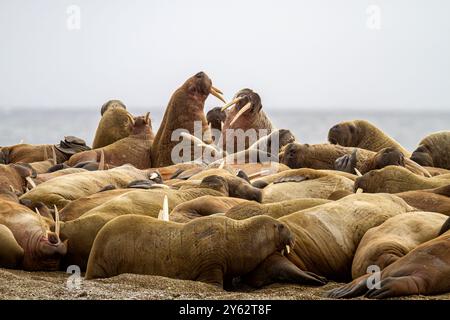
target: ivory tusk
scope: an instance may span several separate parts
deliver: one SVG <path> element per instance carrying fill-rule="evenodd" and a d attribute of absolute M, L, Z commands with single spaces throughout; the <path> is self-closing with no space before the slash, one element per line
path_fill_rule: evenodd
<path fill-rule="evenodd" d="M 286 245 L 286 251 L 289 256 L 290 253 L 290 249 L 291 249 L 289 245 Z"/>
<path fill-rule="evenodd" d="M 51 149 L 52 147 L 52 159 L 53 165 L 56 165 L 57 163 L 57 158 L 55 148 L 52 144 Z"/>
<path fill-rule="evenodd" d="M 225 160 L 221 160 L 221 162 L 218 168 L 221 169 L 223 169 L 225 166 Z"/>
<path fill-rule="evenodd" d="M 32 179 L 31 177 L 26 177 L 26 181 L 33 187 L 31 188 L 36 188 L 36 184 L 35 183 Z"/>
<path fill-rule="evenodd" d="M 355 171 L 358 177 L 359 175 L 359 177 L 363 176 L 360 171 L 356 168 L 354 168 Z"/>
<path fill-rule="evenodd" d="M 358 188 L 356 192 L 356 194 L 360 194 L 363 193 L 363 189 L 362 188 Z"/>
<path fill-rule="evenodd" d="M 159 220 L 168 221 L 169 221 L 169 211 L 168 198 L 166 194 L 163 201 L 163 206 L 162 210 L 160 210 L 158 217 Z"/>
<path fill-rule="evenodd" d="M 226 101 L 222 95 L 218 92 L 213 89 L 213 87 L 211 87 L 210 92 L 211 94 L 223 102 L 226 103 Z"/>
<path fill-rule="evenodd" d="M 421 173 L 426 177 L 431 177 L 431 174 L 424 168 L 418 164 L 414 161 L 410 159 L 405 158 L 405 167 L 410 171 L 414 173 Z"/>
<path fill-rule="evenodd" d="M 134 127 L 135 122 L 134 117 L 130 114 L 132 113 L 127 112 L 127 115 L 131 122 Z"/>
<path fill-rule="evenodd" d="M 229 108 L 233 106 L 244 98 L 245 97 L 239 97 L 237 98 L 236 98 L 232 101 L 227 104 L 221 108 L 221 111 L 224 111 Z"/>
<path fill-rule="evenodd" d="M 47 237 L 48 233 L 44 225 L 44 222 L 41 214 L 40 213 L 38 208 L 35 208 L 35 210 L 38 216 L 42 231 L 45 237 Z"/>
<path fill-rule="evenodd" d="M 98 166 L 98 170 L 101 171 L 105 170 L 105 155 L 103 150 L 101 150 L 100 161 Z"/>
<path fill-rule="evenodd" d="M 159 175 L 155 172 L 154 172 L 150 175 L 149 180 L 151 180 L 156 179 L 158 176 Z"/>
<path fill-rule="evenodd" d="M 249 179 L 255 178 L 255 177 L 266 174 L 270 173 L 270 170 L 268 169 L 264 169 L 266 170 L 262 170 L 258 172 L 248 175 Z"/>
<path fill-rule="evenodd" d="M 239 111 L 231 122 L 230 125 L 231 127 L 242 115 L 243 114 L 251 108 L 252 104 L 253 103 L 249 102 L 240 110 Z"/>
<path fill-rule="evenodd" d="M 212 89 L 218 93 L 223 95 L 223 92 L 221 90 L 214 86 L 212 86 Z"/>
<path fill-rule="evenodd" d="M 58 209 L 56 205 L 54 205 L 55 222 L 55 232 L 59 240 L 60 230 L 60 218 Z"/>

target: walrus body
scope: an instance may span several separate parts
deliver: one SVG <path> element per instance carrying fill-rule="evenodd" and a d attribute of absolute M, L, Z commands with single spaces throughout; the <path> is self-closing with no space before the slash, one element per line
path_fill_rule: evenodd
<path fill-rule="evenodd" d="M 21 199 L 29 200 L 34 203 L 38 202 L 42 202 L 51 208 L 55 204 L 60 210 L 71 201 L 96 193 L 108 185 L 113 185 L 118 188 L 125 188 L 131 182 L 137 180 L 145 180 L 149 178 L 150 172 L 140 170 L 129 165 L 125 165 L 120 167 L 106 171 L 82 172 L 58 177 L 43 183 L 21 197 Z"/>
<path fill-rule="evenodd" d="M 412 153 L 411 159 L 424 166 L 436 167 L 446 169 L 450 169 L 450 131 L 442 131 L 430 135 L 426 137 L 419 143 L 419 147 Z"/>
<path fill-rule="evenodd" d="M 52 172 L 39 174 L 34 178 L 32 178 L 33 182 L 37 185 L 41 184 L 42 183 L 53 179 L 57 177 L 63 176 L 76 173 L 86 172 L 86 170 L 81 168 L 67 168 L 65 169 L 64 169 Z"/>
<path fill-rule="evenodd" d="M 404 200 L 411 206 L 421 210 L 440 213 L 445 215 L 450 216 L 450 182 L 449 185 L 442 187 L 434 189 L 426 190 L 422 190 L 408 191 L 395 194 Z"/>
<path fill-rule="evenodd" d="M 27 185 L 27 179 L 30 179 L 36 175 L 36 173 L 30 165 L 26 164 L 10 164 L 6 165 L 0 164 L 0 194 L 12 191 L 16 191 L 20 193 L 24 192 Z"/>
<path fill-rule="evenodd" d="M 368 273 L 368 266 L 377 266 L 382 270 L 402 257 L 421 244 L 437 237 L 442 226 L 448 217 L 442 214 L 431 212 L 409 212 L 411 213 L 401 214 L 388 219 L 382 224 L 367 231 L 362 238 L 354 257 L 352 267 L 352 278 L 355 279 Z"/>
<path fill-rule="evenodd" d="M 0 244 L 0 263 L 0 267 L 8 267 L 19 268 L 32 271 L 36 270 L 49 271 L 53 271 L 58 269 L 61 257 L 66 253 L 66 244 L 61 241 L 58 234 L 50 231 L 50 227 L 54 225 L 53 222 L 32 211 L 28 208 L 15 202 L 1 199 L 0 204 Z"/>
<path fill-rule="evenodd" d="M 254 202 L 244 202 L 236 205 L 226 211 L 225 216 L 237 220 L 241 220 L 260 215 L 267 215 L 277 219 L 283 216 L 299 211 L 332 202 L 329 200 L 314 198 L 298 198 L 300 199 L 288 200 L 274 203 L 262 204 Z"/>
<path fill-rule="evenodd" d="M 355 189 L 362 188 L 364 192 L 377 193 L 397 193 L 416 190 L 431 189 L 441 187 L 450 184 L 450 177 L 444 175 L 436 176 L 429 178 L 417 175 L 402 167 L 396 166 L 388 166 L 379 170 L 374 170 L 358 178 L 355 182 Z"/>
<path fill-rule="evenodd" d="M 351 267 L 354 254 L 361 239 L 366 231 L 381 224 L 389 218 L 402 213 L 414 210 L 401 199 L 395 196 L 386 194 L 354 194 L 340 200 L 297 212 L 280 218 L 279 220 L 287 225 L 296 237 L 295 247 L 287 257 L 274 256 L 264 262 L 251 273 L 246 276 L 245 281 L 251 285 L 257 287 L 279 281 L 297 283 L 303 283 L 312 279 L 305 279 L 304 272 L 308 272 L 308 276 L 315 274 L 314 278 L 316 282 L 322 281 L 321 276 L 335 280 L 351 279 Z"/>
<path fill-rule="evenodd" d="M 151 168 L 151 148 L 154 137 L 152 131 L 150 119 L 147 115 L 146 117 L 139 117 L 136 119 L 131 131 L 130 135 L 104 147 L 76 154 L 71 157 L 68 162 L 69 166 L 73 167 L 79 163 L 90 161 L 100 162 L 102 157 L 102 152 L 104 155 L 104 163 L 113 166 L 120 166 L 126 164 L 130 164 L 139 169 L 146 169 Z"/>
<path fill-rule="evenodd" d="M 156 135 L 152 150 L 152 162 L 154 167 L 160 167 L 169 166 L 175 163 L 172 157 L 172 152 L 175 146 L 181 142 L 172 140 L 172 134 L 177 130 L 186 129 L 191 135 L 195 135 L 195 122 L 201 123 L 201 131 L 202 137 L 197 137 L 207 143 L 211 143 L 211 133 L 208 126 L 204 112 L 204 103 L 210 92 L 214 93 L 211 80 L 205 73 L 200 72 L 186 81 L 172 96 L 167 107 L 160 127 Z M 194 151 L 192 149 L 190 154 L 176 155 L 182 157 L 185 161 L 195 160 L 193 157 Z"/>
<path fill-rule="evenodd" d="M 223 286 L 224 282 L 234 277 L 246 274 L 271 254 L 293 244 L 294 238 L 288 228 L 282 223 L 269 217 L 257 217 L 241 221 L 237 221 L 223 217 L 208 217 L 185 224 L 159 221 L 153 218 L 132 215 L 115 219 L 106 225 L 97 236 L 90 256 L 86 275 L 86 279 L 109 277 L 123 273 L 151 274 L 175 278 L 200 281 L 216 285 Z"/>
<path fill-rule="evenodd" d="M 347 147 L 355 147 L 370 150 L 376 152 L 389 147 L 395 148 L 401 151 L 405 157 L 410 157 L 410 153 L 397 142 L 371 123 L 365 120 L 356 120 L 352 121 L 348 121 L 340 123 L 334 126 L 329 130 L 328 137 L 329 143 L 336 144 Z"/>
<path fill-rule="evenodd" d="M 101 111 L 102 118 L 101 119 L 96 130 L 92 148 L 95 149 L 101 148 L 111 144 L 130 135 L 132 131 L 133 122 L 133 118 L 127 110 L 125 105 L 120 100 L 110 100 L 103 105 Z"/>
<path fill-rule="evenodd" d="M 350 298 L 364 295 L 368 298 L 372 298 L 381 299 L 393 297 L 413 295 L 429 295 L 445 293 L 450 291 L 450 258 L 450 231 L 448 231 L 436 238 L 420 245 L 403 257 L 388 266 L 381 272 L 380 287 L 373 287 L 369 289 L 368 283 L 372 284 L 369 278 L 370 274 L 365 275 L 358 278 L 346 285 L 327 292 L 327 296 L 331 298 Z"/>

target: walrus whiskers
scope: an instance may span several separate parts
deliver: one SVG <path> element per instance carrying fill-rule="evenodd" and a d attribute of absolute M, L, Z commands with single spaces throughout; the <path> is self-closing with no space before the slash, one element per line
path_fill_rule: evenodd
<path fill-rule="evenodd" d="M 252 103 L 250 102 L 248 102 L 236 115 L 231 122 L 230 125 L 231 126 L 247 111 L 252 107 Z"/>
<path fill-rule="evenodd" d="M 230 102 L 221 108 L 221 111 L 224 111 L 229 108 L 233 106 L 244 98 L 244 97 L 240 96 L 242 97 L 239 97 L 234 99 Z"/>

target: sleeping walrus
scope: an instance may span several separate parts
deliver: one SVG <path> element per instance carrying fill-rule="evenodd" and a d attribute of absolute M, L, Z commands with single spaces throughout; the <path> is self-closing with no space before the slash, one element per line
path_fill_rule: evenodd
<path fill-rule="evenodd" d="M 371 123 L 365 120 L 356 120 L 352 121 L 348 121 L 337 124 L 330 129 L 328 135 L 328 139 L 331 144 L 337 144 L 348 147 L 356 147 L 377 152 L 384 148 L 393 147 L 401 151 L 405 157 L 410 157 L 410 153 L 397 142 Z"/>
<path fill-rule="evenodd" d="M 195 135 L 195 121 L 201 124 L 201 131 L 202 137 L 196 137 L 208 143 L 211 143 L 211 133 L 208 126 L 204 112 L 204 103 L 210 93 L 224 101 L 220 91 L 213 86 L 210 78 L 204 72 L 200 72 L 187 80 L 183 85 L 174 92 L 169 102 L 159 129 L 154 140 L 152 151 L 152 162 L 154 167 L 161 167 L 173 165 L 175 159 L 172 159 L 172 151 L 176 145 L 180 143 L 176 138 L 171 135 L 177 130 L 186 129 L 191 135 Z M 194 150 L 191 150 L 191 154 L 185 155 L 176 154 L 176 156 L 182 157 L 185 161 L 194 160 Z"/>
<path fill-rule="evenodd" d="M 446 169 L 450 169 L 450 131 L 444 131 L 440 132 L 434 133 L 426 137 L 419 143 L 419 147 L 412 153 L 411 159 L 424 166 L 435 167 Z"/>
<path fill-rule="evenodd" d="M 108 223 L 99 233 L 95 240 L 89 260 L 85 278 L 89 279 L 110 277 L 124 273 L 130 273 L 156 275 L 180 279 L 200 281 L 222 287 L 228 283 L 234 278 L 248 273 L 269 256 L 275 252 L 284 250 L 294 244 L 294 237 L 286 225 L 272 218 L 261 216 L 239 221 L 234 220 L 224 217 L 207 217 L 184 224 L 163 221 L 148 217 L 132 215 L 117 218 Z"/>

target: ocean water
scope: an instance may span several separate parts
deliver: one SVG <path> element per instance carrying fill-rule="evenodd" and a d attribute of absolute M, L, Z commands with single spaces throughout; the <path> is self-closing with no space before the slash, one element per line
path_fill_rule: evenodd
<path fill-rule="evenodd" d="M 342 121 L 357 119 L 365 119 L 373 123 L 399 142 L 407 149 L 414 150 L 421 139 L 430 133 L 443 130 L 450 130 L 450 112 L 432 112 L 416 111 L 412 112 L 398 111 L 393 112 L 385 111 L 336 111 L 332 110 L 326 111 L 285 110 L 284 109 L 266 111 L 277 128 L 283 128 L 290 129 L 301 143 L 319 143 L 326 142 L 329 128 Z M 57 143 L 66 136 L 73 135 L 81 138 L 91 145 L 100 116 L 99 107 L 94 107 L 89 109 L 20 109 L 0 110 L 0 146 L 14 145 L 22 141 L 33 144 L 47 143 L 52 144 Z M 155 134 L 163 115 L 163 110 L 155 109 L 136 109 L 128 108 L 131 113 L 137 115 L 150 111 Z"/>

